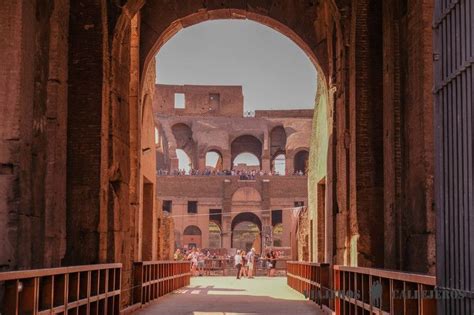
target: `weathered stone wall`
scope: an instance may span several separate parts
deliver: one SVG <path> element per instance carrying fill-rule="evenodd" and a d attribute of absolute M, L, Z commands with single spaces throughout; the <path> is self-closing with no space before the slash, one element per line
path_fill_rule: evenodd
<path fill-rule="evenodd" d="M 241 117 L 243 112 L 243 95 L 241 86 L 217 86 L 195 85 L 169 85 L 157 84 L 155 92 L 154 113 L 161 115 L 186 115 L 209 116 Z M 175 108 L 175 93 L 184 94 L 185 102 L 185 107 L 181 109 Z"/>
<path fill-rule="evenodd" d="M 11 1 L 0 6 L 0 27 L 2 36 L 0 54 L 0 110 L 2 118 L 0 124 L 0 270 L 20 269 L 47 266 L 59 266 L 65 249 L 65 162 L 67 82 L 67 38 L 69 1 L 35 1 L 25 2 Z"/>
<path fill-rule="evenodd" d="M 312 109 L 293 109 L 289 110 L 256 110 L 255 113 L 254 117 L 259 118 L 301 118 L 305 117 L 308 118 L 312 118 L 314 114 L 314 110 Z"/>
<path fill-rule="evenodd" d="M 327 257 L 334 255 L 337 263 L 434 272 L 433 156 L 432 95 L 432 55 L 431 38 L 432 0 L 384 1 L 366 0 L 352 1 L 210 1 L 131 1 L 113 2 L 102 0 L 58 1 L 6 1 L 0 8 L 1 43 L 0 50 L 0 268 L 4 270 L 105 262 L 120 262 L 124 264 L 123 287 L 131 286 L 131 262 L 140 258 L 142 224 L 140 217 L 142 140 L 142 87 L 155 53 L 167 39 L 182 28 L 207 20 L 227 18 L 250 19 L 277 29 L 297 43 L 315 63 L 328 103 L 328 137 L 326 191 L 326 219 L 334 213 L 336 233 L 335 247 L 327 246 Z M 264 167 L 270 168 L 269 141 L 265 139 L 265 132 L 259 131 L 263 144 Z M 322 177 L 315 154 L 325 146 L 324 142 L 311 151 L 315 173 Z M 300 147 L 296 140 L 288 149 L 288 163 Z M 313 235 L 318 235 L 314 202 L 312 198 Z M 313 178 L 308 190 L 313 197 L 317 178 Z M 125 305 L 131 296 L 127 293 L 123 295 Z M 230 204 L 224 202 L 223 209 L 230 209 Z M 262 207 L 270 204 L 270 200 L 264 200 Z M 270 182 L 265 189 L 273 189 Z"/>
<path fill-rule="evenodd" d="M 308 151 L 311 132 L 312 119 L 304 117 L 290 118 L 262 118 L 245 117 L 235 118 L 217 116 L 213 117 L 179 116 L 162 116 L 155 114 L 155 122 L 160 128 L 160 142 L 164 143 L 158 150 L 158 155 L 165 155 L 169 159 L 159 159 L 158 169 L 176 169 L 178 165 L 176 153 L 176 149 L 182 149 L 187 153 L 191 160 L 193 168 L 204 170 L 206 153 L 210 151 L 218 152 L 223 157 L 223 169 L 231 169 L 233 158 L 244 149 L 249 149 L 252 144 L 252 151 L 261 161 L 262 169 L 267 172 L 271 170 L 271 161 L 275 157 L 271 152 L 271 131 L 276 127 L 281 127 L 285 130 L 286 142 L 280 153 L 285 153 L 286 159 L 286 173 L 293 173 L 294 165 L 294 156 L 301 151 Z M 239 140 L 247 140 L 240 143 Z"/>
<path fill-rule="evenodd" d="M 223 242 L 229 241 L 225 247 L 230 247 L 231 222 L 239 213 L 248 212 L 254 212 L 259 217 L 263 225 L 271 226 L 270 212 L 260 210 L 282 210 L 282 217 L 284 228 L 282 239 L 284 246 L 290 246 L 290 230 L 291 220 L 289 208 L 293 208 L 296 202 L 307 204 L 307 179 L 303 176 L 271 176 L 259 177 L 254 181 L 241 181 L 238 177 L 232 176 L 157 176 L 157 196 L 160 201 L 167 200 L 172 201 L 172 207 L 171 216 L 175 216 L 174 226 L 178 236 L 176 240 L 179 247 L 185 245 L 182 235 L 185 228 L 190 225 L 194 225 L 200 228 L 202 235 L 200 245 L 204 248 L 209 247 L 209 215 L 209 209 L 221 209 L 223 216 L 221 227 L 224 234 Z M 198 201 L 198 216 L 188 215 L 187 209 L 188 201 Z M 224 217 L 227 212 L 228 225 L 224 224 Z"/>
<path fill-rule="evenodd" d="M 326 248 L 319 248 L 316 235 L 319 233 L 318 222 L 323 222 L 324 226 L 329 223 L 326 217 L 320 217 L 320 210 L 318 207 L 318 199 L 327 197 L 325 196 L 320 196 L 321 192 L 317 190 L 318 185 L 321 181 L 325 181 L 328 174 L 328 163 L 329 137 L 331 133 L 330 125 L 329 106 L 327 97 L 324 94 L 318 93 L 317 98 L 314 115 L 313 127 L 311 138 L 311 147 L 309 160 L 308 162 L 310 166 L 308 176 L 308 226 L 312 222 L 313 235 L 312 240 L 310 235 L 309 249 L 312 260 L 321 262 L 317 258 L 319 252 L 325 252 Z M 323 262 L 331 262 L 333 257 L 326 257 Z M 326 213 L 325 208 L 322 213 Z"/>

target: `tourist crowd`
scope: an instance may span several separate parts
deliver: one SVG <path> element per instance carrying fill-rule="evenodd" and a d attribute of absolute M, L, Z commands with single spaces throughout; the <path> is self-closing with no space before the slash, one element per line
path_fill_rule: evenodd
<path fill-rule="evenodd" d="M 243 250 L 238 250 L 234 256 L 225 255 L 223 256 L 219 256 L 215 253 L 211 253 L 209 250 L 205 253 L 198 248 L 193 248 L 188 251 L 185 249 L 177 249 L 174 255 L 174 260 L 179 261 L 190 261 L 191 265 L 191 272 L 192 276 L 203 276 L 206 264 L 206 260 L 210 260 L 221 259 L 229 261 L 233 261 L 237 274 L 237 279 L 241 279 L 242 277 L 246 277 L 252 279 L 254 274 L 254 270 L 258 261 L 259 261 L 266 270 L 267 276 L 271 277 L 275 276 L 277 259 L 281 253 L 273 250 L 260 257 L 256 253 L 255 249 L 253 248 L 247 253 Z"/>
<path fill-rule="evenodd" d="M 250 180 L 254 179 L 258 176 L 303 176 L 306 174 L 302 171 L 296 171 L 291 174 L 287 174 L 283 175 L 277 172 L 273 171 L 267 172 L 268 171 L 258 170 L 208 170 L 210 169 L 203 170 L 191 169 L 190 171 L 180 170 L 176 170 L 170 171 L 161 169 L 157 171 L 157 175 L 162 176 L 237 176 L 244 180 Z"/>

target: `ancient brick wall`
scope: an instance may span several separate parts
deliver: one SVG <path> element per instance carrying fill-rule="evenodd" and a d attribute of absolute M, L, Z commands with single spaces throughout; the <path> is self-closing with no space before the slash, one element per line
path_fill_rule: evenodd
<path fill-rule="evenodd" d="M 315 192 L 317 181 L 326 172 L 326 216 L 334 213 L 335 246 L 327 246 L 327 257 L 335 253 L 335 263 L 393 267 L 406 270 L 434 272 L 433 154 L 432 99 L 432 55 L 431 38 L 432 0 L 386 1 L 327 1 L 226 1 L 212 2 L 192 1 L 172 6 L 169 1 L 148 1 L 108 2 L 104 0 L 73 1 L 53 1 L 6 2 L 0 8 L 2 35 L 0 49 L 0 224 L 0 266 L 1 270 L 118 261 L 124 263 L 123 286 L 131 286 L 131 262 L 140 258 L 142 222 L 140 216 L 142 186 L 140 168 L 143 150 L 141 139 L 143 87 L 156 50 L 176 31 L 199 22 L 221 18 L 248 18 L 279 30 L 299 45 L 316 65 L 328 112 L 328 138 L 311 150 L 311 167 L 317 175 L 308 186 L 312 206 L 307 217 L 313 219 L 313 233 L 318 236 Z M 273 116 L 264 129 L 252 129 L 256 137 L 263 140 L 263 168 L 270 168 L 268 131 L 280 123 L 293 130 L 302 122 L 295 120 L 283 122 Z M 288 164 L 300 149 L 309 144 L 309 133 L 302 133 L 287 143 Z M 223 145 L 224 165 L 230 166 L 230 139 L 216 133 L 209 135 Z M 222 187 L 223 209 L 230 209 L 233 184 Z M 218 149 L 213 142 L 203 141 L 196 153 L 199 165 L 208 149 Z M 252 123 L 233 116 L 231 123 L 225 123 L 238 131 Z M 261 188 L 277 195 L 287 193 L 272 184 L 272 180 Z M 326 171 L 319 167 L 323 157 L 316 157 L 314 152 L 323 152 L 328 146 Z M 193 129 L 204 131 L 203 126 L 194 120 Z M 262 205 L 272 205 L 272 198 L 263 198 Z M 163 125 L 163 134 L 172 127 Z M 131 297 L 124 293 L 124 304 Z M 237 111 L 231 110 L 225 115 L 235 115 Z M 323 123 L 312 128 L 324 128 Z M 233 132 L 232 139 L 241 135 Z"/>
<path fill-rule="evenodd" d="M 305 109 L 307 110 L 299 109 L 292 109 L 290 110 L 256 110 L 255 113 L 255 117 L 258 118 L 300 118 L 304 117 L 308 118 L 312 118 L 314 114 L 314 110 L 312 109 Z"/>
<path fill-rule="evenodd" d="M 243 112 L 243 95 L 241 86 L 221 86 L 189 85 L 180 86 L 178 85 L 170 85 L 156 84 L 154 108 L 155 113 L 162 115 L 184 115 L 215 116 L 241 117 Z M 175 93 L 184 94 L 184 108 L 175 108 Z"/>
<path fill-rule="evenodd" d="M 401 78 L 401 118 L 403 122 L 400 132 L 403 136 L 401 145 L 403 145 L 401 155 L 402 171 L 400 175 L 402 188 L 400 196 L 402 217 L 401 223 L 404 227 L 401 234 L 402 260 L 401 268 L 412 271 L 435 273 L 435 215 L 433 203 L 434 161 L 434 134 L 433 111 L 433 97 L 431 91 L 433 84 L 432 27 L 433 1 L 423 0 L 413 0 L 407 2 L 406 14 L 401 19 L 400 35 L 401 59 L 402 68 L 399 74 Z"/>
<path fill-rule="evenodd" d="M 0 106 L 2 117 L 0 125 L 0 270 L 19 269 L 46 266 L 59 266 L 65 249 L 65 165 L 67 78 L 67 59 L 68 1 L 32 1 L 3 3 L 0 9 L 0 27 L 2 31 L 0 89 Z"/>

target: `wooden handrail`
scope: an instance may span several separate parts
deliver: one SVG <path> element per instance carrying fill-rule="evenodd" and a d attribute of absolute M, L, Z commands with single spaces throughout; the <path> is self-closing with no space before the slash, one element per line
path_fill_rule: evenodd
<path fill-rule="evenodd" d="M 143 262 L 136 262 L 134 265 L 134 281 L 133 302 L 145 305 L 154 301 L 160 297 L 169 293 L 177 289 L 181 288 L 190 284 L 190 279 L 191 275 L 190 270 L 190 262 L 186 261 L 145 261 Z"/>
<path fill-rule="evenodd" d="M 39 269 L 23 270 L 3 272 L 0 272 L 0 281 L 6 281 L 16 279 L 21 279 L 42 276 L 49 276 L 69 273 L 90 271 L 97 270 L 109 269 L 114 268 L 121 268 L 123 264 L 117 263 L 112 263 L 110 264 L 84 265 L 78 266 L 65 267 L 51 268 Z"/>
<path fill-rule="evenodd" d="M 353 314 L 357 313 L 370 314 L 424 314 L 428 315 L 436 314 L 435 286 L 437 281 L 434 276 L 382 269 L 333 265 L 322 263 L 294 262 L 288 262 L 287 280 L 289 286 L 302 293 L 321 306 L 329 308 L 337 314 Z M 325 277 L 326 273 L 330 277 Z"/>
<path fill-rule="evenodd" d="M 82 314 L 88 310 L 92 313 L 120 314 L 121 276 L 122 264 L 103 264 L 101 265 L 91 265 L 30 270 L 15 271 L 0 273 L 0 282 L 3 286 L 3 300 L 0 306 L 0 313 L 4 315 L 33 314 L 33 315 L 62 313 L 67 314 Z"/>
<path fill-rule="evenodd" d="M 372 268 L 341 266 L 335 265 L 333 269 L 334 290 L 339 293 L 335 298 L 335 310 L 336 314 L 351 314 L 355 311 L 362 312 L 368 312 L 371 314 L 410 314 L 427 315 L 436 314 L 436 307 L 435 290 L 436 278 L 433 276 L 397 271 Z"/>
<path fill-rule="evenodd" d="M 423 274 L 406 272 L 402 272 L 393 270 L 374 268 L 356 267 L 348 266 L 334 265 L 332 269 L 342 271 L 351 272 L 385 278 L 407 282 L 411 282 L 434 286 L 436 285 L 436 277 Z"/>

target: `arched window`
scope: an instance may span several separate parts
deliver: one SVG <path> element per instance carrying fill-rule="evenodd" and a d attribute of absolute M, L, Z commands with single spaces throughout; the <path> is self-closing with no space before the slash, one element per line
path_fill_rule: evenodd
<path fill-rule="evenodd" d="M 183 233 L 183 235 L 200 235 L 202 234 L 200 228 L 194 225 L 191 225 L 186 227 Z"/>
<path fill-rule="evenodd" d="M 209 248 L 220 248 L 222 247 L 221 234 L 221 229 L 219 225 L 217 223 L 210 221 L 209 224 Z"/>
<path fill-rule="evenodd" d="M 240 159 L 243 157 L 247 159 L 252 159 L 248 161 L 254 165 L 260 165 L 262 154 L 262 143 L 257 137 L 250 135 L 242 135 L 233 140 L 231 144 L 231 158 L 233 166 L 235 166 L 237 157 Z"/>
<path fill-rule="evenodd" d="M 235 157 L 233 165 L 233 169 L 238 170 L 260 170 L 260 161 L 254 154 L 250 153 L 241 153 Z"/>
<path fill-rule="evenodd" d="M 301 172 L 305 174 L 307 173 L 308 164 L 309 152 L 305 150 L 302 150 L 297 153 L 294 158 L 294 168 L 295 172 Z"/>
<path fill-rule="evenodd" d="M 180 170 L 184 170 L 186 173 L 188 175 L 192 167 L 192 163 L 190 158 L 183 149 L 176 149 L 176 153 L 178 160 L 178 166 Z"/>
<path fill-rule="evenodd" d="M 158 144 L 159 142 L 159 132 L 158 128 L 155 127 L 155 144 Z"/>
<path fill-rule="evenodd" d="M 184 246 L 190 249 L 193 248 L 200 248 L 202 245 L 202 233 L 200 228 L 194 225 L 191 225 L 186 227 L 183 233 L 183 246 Z"/>
<path fill-rule="evenodd" d="M 262 224 L 260 218 L 256 214 L 249 212 L 243 212 L 234 217 L 231 224 L 232 237 L 231 238 L 231 246 L 234 248 L 242 249 L 246 251 L 250 250 L 253 246 L 256 250 L 258 254 L 261 249 L 261 238 Z"/>
<path fill-rule="evenodd" d="M 276 224 L 273 228 L 273 246 L 277 247 L 281 247 L 282 246 L 283 228 L 283 224 L 279 223 L 281 224 Z"/>
<path fill-rule="evenodd" d="M 284 154 L 279 154 L 274 158 L 272 162 L 273 162 L 272 168 L 273 172 L 274 172 L 279 175 L 285 175 L 286 173 L 286 158 Z"/>
<path fill-rule="evenodd" d="M 222 156 L 219 151 L 213 150 L 206 153 L 205 162 L 206 167 L 207 169 L 216 170 L 222 170 L 223 168 L 223 160 Z"/>

